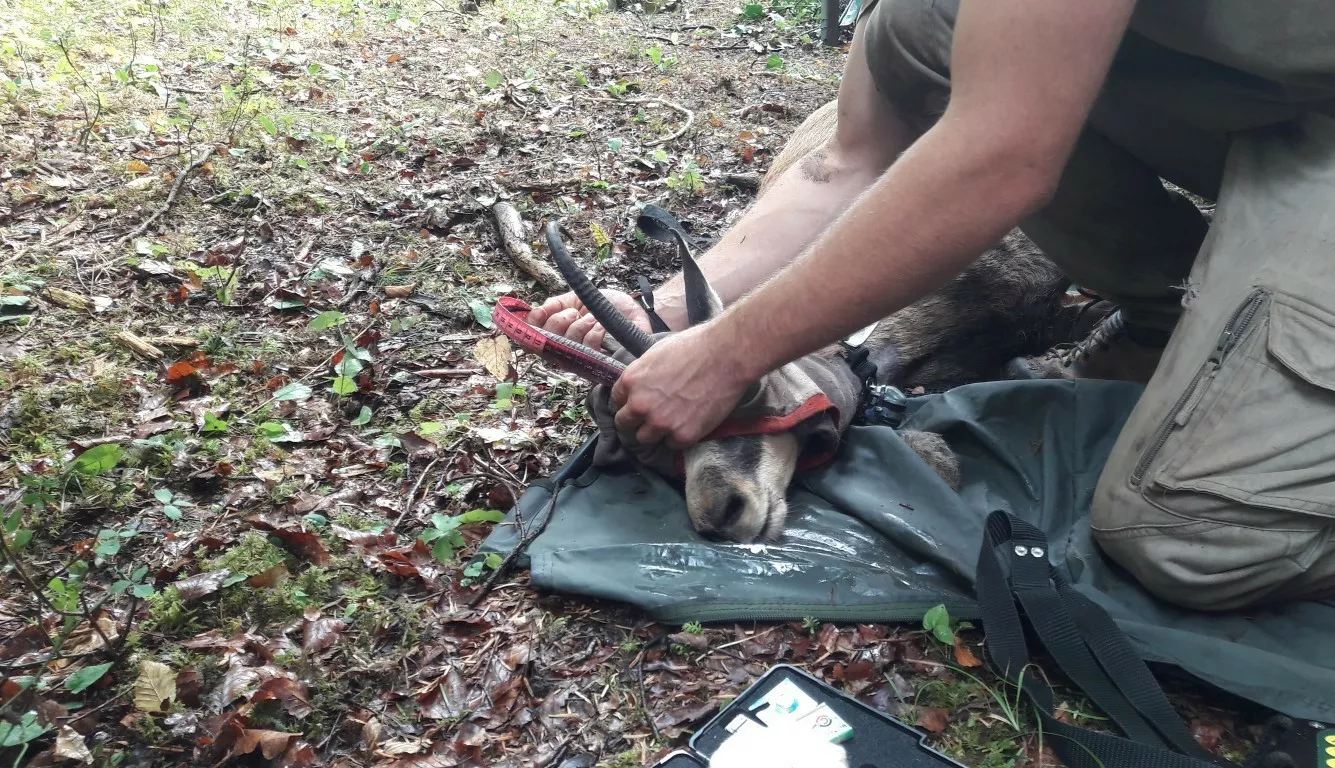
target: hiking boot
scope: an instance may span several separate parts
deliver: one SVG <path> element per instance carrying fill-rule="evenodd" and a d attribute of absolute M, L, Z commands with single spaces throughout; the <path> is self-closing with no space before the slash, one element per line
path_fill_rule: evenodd
<path fill-rule="evenodd" d="M 1134 381 L 1146 384 L 1155 370 L 1170 334 L 1164 331 L 1130 327 L 1118 309 L 1103 317 L 1085 337 L 1076 343 L 1059 345 L 1037 357 L 1012 359 L 1005 367 L 1005 377 L 1012 379 L 1100 379 Z"/>

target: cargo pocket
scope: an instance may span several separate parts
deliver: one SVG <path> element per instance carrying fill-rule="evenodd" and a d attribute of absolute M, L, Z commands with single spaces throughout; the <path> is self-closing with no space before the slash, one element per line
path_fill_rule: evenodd
<path fill-rule="evenodd" d="M 1167 492 L 1196 492 L 1235 501 L 1247 507 L 1335 518 L 1335 314 L 1285 293 L 1257 291 L 1238 309 L 1220 338 L 1213 354 L 1175 408 L 1138 466 L 1139 480 Z M 1244 522 L 1226 505 L 1215 505 L 1215 511 L 1192 516 L 1232 523 Z"/>

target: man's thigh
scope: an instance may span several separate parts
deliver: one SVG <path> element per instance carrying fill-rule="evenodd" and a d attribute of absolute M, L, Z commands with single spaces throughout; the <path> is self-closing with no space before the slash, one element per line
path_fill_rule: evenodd
<path fill-rule="evenodd" d="M 1095 495 L 1093 526 L 1103 549 L 1164 599 L 1191 607 L 1217 609 L 1335 594 L 1335 289 L 1335 119 L 1315 113 L 1289 124 L 1240 134 L 1230 150 L 1215 220 L 1187 284 L 1183 316 L 1155 375 L 1121 435 Z"/>

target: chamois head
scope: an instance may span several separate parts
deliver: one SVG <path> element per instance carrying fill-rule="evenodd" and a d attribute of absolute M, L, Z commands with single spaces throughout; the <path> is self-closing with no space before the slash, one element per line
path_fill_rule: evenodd
<path fill-rule="evenodd" d="M 694 529 L 703 537 L 717 541 L 750 542 L 777 538 L 783 529 L 787 513 L 786 491 L 799 462 L 802 445 L 796 433 L 779 431 L 760 434 L 743 434 L 707 439 L 683 451 L 681 466 L 684 470 L 686 508 Z M 640 357 L 656 340 L 617 311 L 573 261 L 560 238 L 555 224 L 548 224 L 546 235 L 553 257 L 572 290 L 627 354 Z M 676 242 L 681 260 L 688 322 L 693 326 L 708 321 L 723 311 L 722 301 L 707 281 L 693 255 L 683 231 L 656 222 L 662 229 L 650 232 L 644 218 L 640 223 L 651 236 L 669 232 Z M 765 385 L 764 378 L 749 391 L 742 403 L 755 398 Z"/>

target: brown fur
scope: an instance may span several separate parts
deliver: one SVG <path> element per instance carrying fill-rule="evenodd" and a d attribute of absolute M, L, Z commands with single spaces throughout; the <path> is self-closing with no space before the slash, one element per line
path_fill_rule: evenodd
<path fill-rule="evenodd" d="M 1070 340 L 1074 314 L 1062 309 L 1062 299 L 1069 282 L 1018 229 L 940 290 L 881 321 L 866 343 L 877 366 L 877 381 L 910 391 L 918 387 L 931 391 L 1000 377 L 1002 366 L 1013 357 L 1038 354 L 1057 342 Z M 775 538 L 781 533 L 787 512 L 785 494 L 797 461 L 796 440 L 786 434 L 731 438 L 703 443 L 686 452 L 686 497 L 693 524 L 702 535 L 742 542 Z M 800 162 L 804 173 L 816 172 L 806 166 L 836 134 L 837 102 L 829 102 L 807 118 L 771 166 L 759 191 L 762 196 L 780 174 Z M 941 434 L 904 430 L 901 434 L 906 443 L 953 488 L 959 489 L 961 481 L 959 462 Z M 832 345 L 818 353 L 826 357 L 842 354 L 840 345 Z"/>

